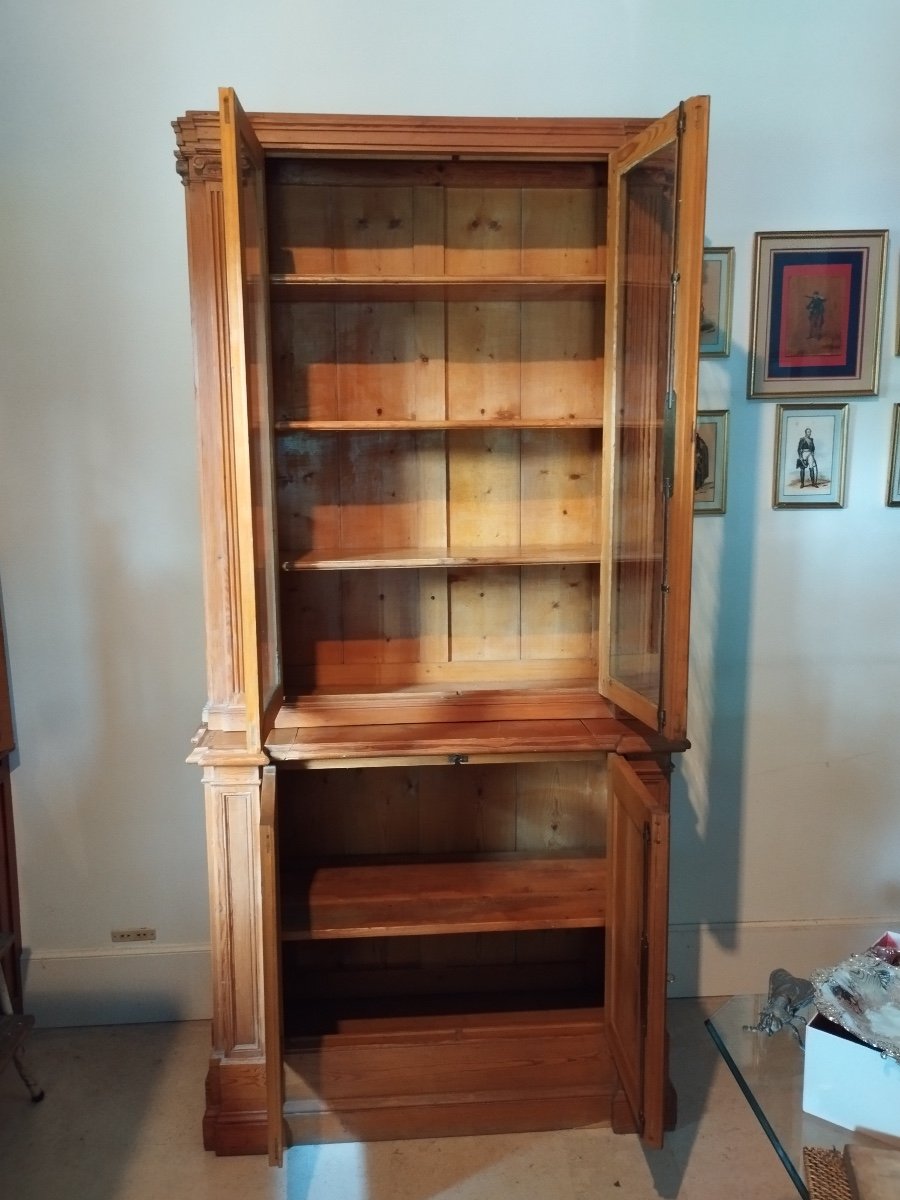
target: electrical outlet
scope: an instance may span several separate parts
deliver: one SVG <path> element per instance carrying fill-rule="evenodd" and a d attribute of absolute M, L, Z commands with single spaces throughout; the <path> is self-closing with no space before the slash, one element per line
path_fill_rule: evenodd
<path fill-rule="evenodd" d="M 111 940 L 114 942 L 144 942 L 156 940 L 156 930 L 148 927 L 140 927 L 136 928 L 115 930 L 111 930 Z"/>

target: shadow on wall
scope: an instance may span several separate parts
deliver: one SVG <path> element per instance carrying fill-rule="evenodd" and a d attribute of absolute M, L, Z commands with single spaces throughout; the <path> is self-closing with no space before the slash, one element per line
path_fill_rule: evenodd
<path fill-rule="evenodd" d="M 679 757 L 672 783 L 671 806 L 670 993 L 684 998 L 703 995 L 701 941 L 705 930 L 726 952 L 735 950 L 739 895 L 751 580 L 753 575 L 757 533 L 755 519 L 760 481 L 753 468 L 759 460 L 759 410 L 746 400 L 747 348 L 733 345 L 730 358 L 700 361 L 700 409 L 729 409 L 726 514 L 695 517 L 693 566 L 688 734 L 692 749 Z M 678 1095 L 679 1156 L 645 1154 L 660 1197 L 677 1197 L 709 1089 L 716 1052 L 710 1043 L 709 1055 L 678 1068 L 677 1041 L 673 1036 L 672 1076 Z"/>
<path fill-rule="evenodd" d="M 700 408 L 723 407 L 716 397 L 730 397 L 726 515 L 695 517 L 688 734 L 693 748 L 680 758 L 672 789 L 671 933 L 671 970 L 675 971 L 672 993 L 684 997 L 704 994 L 700 938 L 704 930 L 725 950 L 734 950 L 739 897 L 746 711 L 750 625 L 750 599 L 756 549 L 756 513 L 761 482 L 754 468 L 759 460 L 760 412 L 746 397 L 747 348 L 733 345 L 730 358 L 701 361 Z"/>

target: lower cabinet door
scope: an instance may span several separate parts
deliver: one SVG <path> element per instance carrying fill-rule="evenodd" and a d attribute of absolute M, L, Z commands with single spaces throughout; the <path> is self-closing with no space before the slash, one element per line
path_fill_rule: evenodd
<path fill-rule="evenodd" d="M 669 829 L 667 773 L 654 761 L 633 765 L 617 755 L 610 755 L 608 854 L 609 885 L 606 950 L 606 1018 L 611 1054 L 638 1132 L 648 1146 L 661 1146 L 665 1124 L 668 1080 L 666 1037 L 666 961 L 667 949 Z"/>
<path fill-rule="evenodd" d="M 284 1068 L 282 1038 L 280 937 L 279 888 L 277 841 L 276 768 L 268 765 L 263 772 L 260 805 L 260 883 L 262 895 L 262 960 L 264 999 L 264 1041 L 265 1055 L 268 1158 L 271 1165 L 281 1166 L 284 1148 L 283 1117 Z"/>

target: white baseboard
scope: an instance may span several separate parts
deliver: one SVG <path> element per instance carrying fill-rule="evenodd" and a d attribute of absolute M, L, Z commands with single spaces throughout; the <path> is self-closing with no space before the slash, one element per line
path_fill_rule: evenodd
<path fill-rule="evenodd" d="M 27 951 L 23 959 L 26 1006 L 41 1027 L 57 1027 L 209 1019 L 211 1015 L 211 966 L 209 945 L 148 945 L 129 945 L 101 950 Z M 900 917 L 875 920 L 784 922 L 748 922 L 672 925 L 669 934 L 670 997 L 718 996 L 766 991 L 771 970 L 784 966 L 795 975 L 808 975 L 813 968 L 834 965 L 849 954 L 866 948 L 888 928 L 897 928 Z"/>
<path fill-rule="evenodd" d="M 184 945 L 128 944 L 100 950 L 26 951 L 23 958 L 25 1005 L 40 1028 L 207 1019 L 211 1016 L 211 966 L 209 945 Z"/>
<path fill-rule="evenodd" d="M 701 925 L 671 925 L 669 933 L 669 995 L 673 997 L 720 996 L 767 991 L 769 975 L 774 968 L 783 967 L 795 975 L 807 977 L 814 968 L 832 966 L 850 954 L 864 950 L 887 929 L 897 929 L 899 916 L 882 921 L 865 919 L 793 922 L 742 922 Z"/>

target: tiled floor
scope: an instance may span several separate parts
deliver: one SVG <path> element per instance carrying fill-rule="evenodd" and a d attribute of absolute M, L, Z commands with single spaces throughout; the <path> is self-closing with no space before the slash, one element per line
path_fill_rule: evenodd
<path fill-rule="evenodd" d="M 796 1200 L 796 1193 L 702 1025 L 709 1002 L 682 1000 L 671 1003 L 672 1076 L 679 1096 L 679 1124 L 662 1151 L 644 1151 L 636 1139 L 598 1128 L 548 1133 L 297 1148 L 289 1152 L 284 1170 L 271 1170 L 261 1158 L 217 1158 L 201 1150 L 200 1129 L 210 1030 L 205 1022 L 36 1031 L 29 1042 L 27 1061 L 47 1093 L 44 1102 L 33 1106 L 11 1066 L 0 1077 L 0 1195 L 5 1200 L 315 1200 L 651 1200 Z"/>

